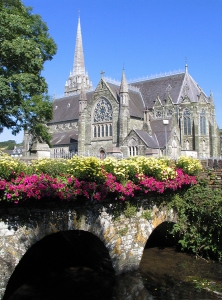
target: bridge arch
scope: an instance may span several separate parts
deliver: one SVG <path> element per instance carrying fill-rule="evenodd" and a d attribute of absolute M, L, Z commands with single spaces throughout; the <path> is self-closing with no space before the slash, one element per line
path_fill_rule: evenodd
<path fill-rule="evenodd" d="M 116 219 L 112 205 L 108 204 L 94 204 L 91 206 L 82 207 L 82 205 L 71 208 L 67 206 L 57 208 L 52 210 L 51 208 L 45 209 L 30 209 L 24 208 L 24 209 L 0 212 L 2 222 L 0 222 L 0 241 L 2 246 L 0 256 L 0 268 L 4 271 L 0 275 L 0 296 L 4 294 L 8 282 L 18 264 L 27 251 L 35 244 L 50 235 L 60 232 L 66 232 L 74 230 L 80 230 L 91 233 L 100 239 L 108 251 L 112 262 L 112 266 L 116 274 L 134 270 L 138 268 L 141 260 L 145 245 L 152 231 L 160 224 L 165 221 L 174 221 L 176 217 L 173 211 L 168 211 L 166 207 L 158 208 L 155 206 L 149 208 L 151 212 L 151 220 L 146 220 L 143 216 L 144 207 L 141 207 L 134 216 L 128 217 L 122 215 Z"/>
<path fill-rule="evenodd" d="M 168 221 L 163 221 L 163 222 L 159 224 L 156 228 L 154 228 L 148 239 L 146 243 L 145 248 L 160 247 L 160 248 L 165 247 L 172 247 L 176 245 L 178 239 L 177 236 L 171 234 L 171 230 L 172 230 L 175 223 L 176 222 Z"/>
<path fill-rule="evenodd" d="M 45 286 L 44 281 L 48 281 L 49 287 L 57 284 L 53 284 L 56 280 L 55 273 L 61 282 L 61 287 L 55 287 L 56 292 L 62 294 L 62 286 L 66 286 L 67 274 L 70 275 L 72 286 L 76 287 L 77 283 L 83 284 L 87 285 L 87 280 L 83 280 L 82 276 L 90 274 L 95 276 L 94 284 L 96 284 L 99 278 L 104 277 L 107 273 L 114 274 L 114 272 L 109 254 L 102 241 L 94 235 L 88 232 L 79 230 L 73 230 L 54 233 L 45 237 L 41 240 L 33 245 L 24 255 L 16 267 L 8 283 L 4 299 L 8 299 L 15 291 L 19 295 L 23 294 L 27 289 L 30 294 L 30 299 L 33 292 L 33 287 L 38 287 L 38 293 L 47 294 L 48 286 Z M 90 289 L 91 281 L 88 285 L 88 289 Z M 80 278 L 75 278 L 80 274 Z M 73 293 L 73 288 L 69 290 Z M 106 276 L 108 280 L 110 276 Z M 101 268 L 103 272 L 101 275 Z"/>

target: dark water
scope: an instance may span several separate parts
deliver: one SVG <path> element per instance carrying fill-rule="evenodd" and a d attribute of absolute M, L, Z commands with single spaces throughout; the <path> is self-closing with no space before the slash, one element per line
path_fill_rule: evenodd
<path fill-rule="evenodd" d="M 222 299 L 222 294 L 209 292 L 205 289 L 216 289 L 216 285 L 222 285 L 222 265 L 214 262 L 208 262 L 200 258 L 197 260 L 195 256 L 180 252 L 176 252 L 174 248 L 151 248 L 145 249 L 140 266 L 140 272 L 144 286 L 154 297 L 150 299 L 218 299 Z"/>
<path fill-rule="evenodd" d="M 87 236 L 79 234 L 73 235 L 69 234 L 56 235 L 56 239 L 52 236 L 41 242 L 26 254 L 10 280 L 4 300 L 29 300 L 53 300 L 62 299 L 67 300 L 71 299 L 80 300 L 86 299 L 107 300 L 131 300 L 135 299 L 142 300 L 165 300 L 190 299 L 194 300 L 209 299 L 222 299 L 220 295 L 213 293 L 202 288 L 216 287 L 217 283 L 222 285 L 222 265 L 217 263 L 208 263 L 202 259 L 195 259 L 194 256 L 175 251 L 174 248 L 163 248 L 157 247 L 145 249 L 139 270 L 118 276 L 114 275 L 109 257 L 105 249 L 101 247 L 101 243 L 94 240 L 90 235 Z M 205 282 L 203 286 L 201 282 Z"/>

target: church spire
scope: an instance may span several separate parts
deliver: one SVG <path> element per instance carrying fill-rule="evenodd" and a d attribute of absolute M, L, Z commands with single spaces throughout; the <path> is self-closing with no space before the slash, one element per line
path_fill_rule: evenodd
<path fill-rule="evenodd" d="M 129 96 L 128 87 L 124 70 L 124 68 L 122 72 L 122 76 L 119 94 L 120 98 L 120 102 L 119 125 L 119 145 L 123 145 L 123 142 L 129 132 L 129 122 L 130 118 L 129 107 Z M 125 152 L 124 156 L 126 154 Z"/>
<path fill-rule="evenodd" d="M 78 22 L 76 40 L 75 50 L 74 57 L 73 69 L 65 85 L 65 96 L 77 93 L 80 93 L 82 84 L 84 85 L 85 91 L 91 91 L 92 89 L 92 83 L 89 78 L 89 77 L 86 71 L 85 73 L 84 57 L 82 39 L 80 20 L 80 15 L 78 18 Z"/>
<path fill-rule="evenodd" d="M 128 93 L 128 87 L 125 74 L 124 70 L 123 68 L 122 75 L 122 76 L 120 88 L 120 93 Z"/>
<path fill-rule="evenodd" d="M 83 51 L 82 38 L 80 20 L 80 15 L 78 18 L 77 34 L 76 39 L 75 51 L 74 58 L 73 71 L 73 75 L 85 75 L 84 57 Z"/>
<path fill-rule="evenodd" d="M 123 68 L 122 75 L 122 76 L 120 88 L 120 104 L 124 106 L 128 106 L 129 104 L 129 100 L 128 85 L 127 83 L 125 73 Z"/>

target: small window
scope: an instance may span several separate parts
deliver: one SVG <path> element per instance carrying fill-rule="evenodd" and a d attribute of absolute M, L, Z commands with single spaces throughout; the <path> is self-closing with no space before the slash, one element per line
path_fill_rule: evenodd
<path fill-rule="evenodd" d="M 185 109 L 183 116 L 184 122 L 184 135 L 191 135 L 191 118 L 190 113 L 188 109 Z"/>
<path fill-rule="evenodd" d="M 200 114 L 200 134 L 202 135 L 206 135 L 206 121 L 205 112 L 203 109 Z"/>
<path fill-rule="evenodd" d="M 106 124 L 106 136 L 110 135 L 108 134 L 109 130 L 108 128 L 108 124 Z"/>
<path fill-rule="evenodd" d="M 110 126 L 110 130 L 109 135 L 112 136 L 112 124 L 110 124 L 109 128 Z"/>

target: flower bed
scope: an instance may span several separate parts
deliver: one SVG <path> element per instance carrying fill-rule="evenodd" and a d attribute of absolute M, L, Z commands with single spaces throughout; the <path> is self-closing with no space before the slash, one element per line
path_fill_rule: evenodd
<path fill-rule="evenodd" d="M 186 173 L 187 169 L 178 168 L 180 160 L 176 163 L 166 158 L 157 159 L 155 158 L 137 157 L 130 159 L 117 160 L 112 158 L 107 158 L 103 161 L 93 157 L 84 158 L 76 156 L 69 160 L 44 160 L 34 161 L 28 165 L 4 155 L 0 157 L 0 201 L 7 201 L 17 203 L 29 200 L 44 200 L 49 199 L 53 201 L 60 200 L 72 201 L 82 197 L 86 199 L 99 201 L 105 199 L 108 195 L 117 200 L 124 200 L 131 199 L 137 192 L 146 194 L 149 192 L 163 193 L 167 190 L 177 190 L 185 186 L 193 185 L 197 183 L 195 174 L 201 167 L 198 160 L 190 159 L 193 170 Z M 186 166 L 188 164 L 186 159 Z"/>

